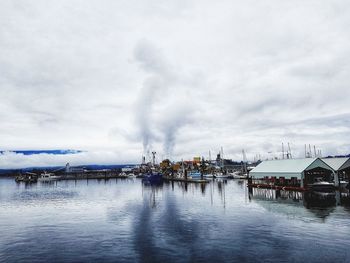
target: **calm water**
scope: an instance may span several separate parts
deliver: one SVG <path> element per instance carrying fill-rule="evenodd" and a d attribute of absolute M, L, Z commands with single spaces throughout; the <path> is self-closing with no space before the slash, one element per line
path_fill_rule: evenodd
<path fill-rule="evenodd" d="M 223 261 L 228 262 L 350 262 L 350 209 L 347 198 L 333 197 L 319 197 L 323 202 L 312 201 L 316 198 L 306 198 L 299 194 L 260 190 L 255 190 L 250 197 L 244 182 L 235 181 L 219 182 L 215 181 L 203 188 L 198 185 L 174 183 L 155 188 L 143 186 L 139 179 L 114 180 L 61 181 L 48 184 L 41 183 L 29 185 L 16 184 L 13 179 L 4 178 L 0 180 L 0 262 L 167 262 L 218 262 Z"/>

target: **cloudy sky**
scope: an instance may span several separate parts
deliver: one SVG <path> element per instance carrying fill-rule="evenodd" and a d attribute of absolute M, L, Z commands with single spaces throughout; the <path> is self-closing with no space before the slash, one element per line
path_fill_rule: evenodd
<path fill-rule="evenodd" d="M 214 154 L 223 146 L 226 157 L 241 160 L 241 150 L 245 149 L 250 160 L 257 154 L 264 156 L 280 154 L 281 143 L 290 142 L 294 156 L 303 156 L 304 144 L 316 145 L 324 154 L 344 154 L 350 152 L 350 30 L 350 4 L 348 0 L 298 0 L 292 1 L 270 0 L 220 1 L 198 0 L 64 0 L 58 1 L 36 0 L 1 0 L 0 5 L 0 149 L 6 152 L 0 154 L 0 168 L 51 164 L 62 165 L 69 161 L 73 164 L 96 163 L 122 163 L 139 162 L 144 151 L 155 150 L 160 158 L 170 157 L 174 159 L 208 156 L 209 149 Z M 57 155 L 44 154 L 32 155 L 15 154 L 10 150 L 45 150 L 49 149 L 72 149 L 85 151 L 79 154 Z"/>

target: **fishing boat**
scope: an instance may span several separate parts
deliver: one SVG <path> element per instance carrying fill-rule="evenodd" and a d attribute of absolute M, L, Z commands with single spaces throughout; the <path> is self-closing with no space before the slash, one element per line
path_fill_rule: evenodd
<path fill-rule="evenodd" d="M 45 173 L 40 174 L 39 178 L 38 176 L 38 181 L 49 181 L 58 180 L 62 177 L 56 175 L 53 173 L 49 173 L 45 171 L 43 172 Z"/>
<path fill-rule="evenodd" d="M 148 184 L 154 185 L 159 184 L 161 184 L 163 181 L 163 174 L 158 172 L 153 172 L 152 170 L 152 172 L 145 174 L 142 180 L 143 183 Z"/>

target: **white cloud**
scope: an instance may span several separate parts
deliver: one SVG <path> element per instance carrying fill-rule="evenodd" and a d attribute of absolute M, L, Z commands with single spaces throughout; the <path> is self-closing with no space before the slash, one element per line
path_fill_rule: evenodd
<path fill-rule="evenodd" d="M 75 148 L 92 153 L 114 152 L 113 162 L 139 161 L 146 132 L 153 147 L 161 156 L 170 155 L 174 158 L 189 158 L 193 155 L 207 155 L 208 150 L 216 151 L 223 145 L 227 156 L 240 159 L 242 147 L 247 149 L 250 157 L 256 153 L 265 154 L 272 149 L 277 151 L 282 141 L 292 143 L 295 152 L 303 152 L 304 143 L 316 144 L 327 154 L 349 153 L 349 87 L 350 56 L 349 39 L 350 6 L 346 0 L 306 1 L 198 1 L 153 0 L 149 1 L 76 0 L 50 1 L 15 1 L 5 0 L 0 3 L 0 149 L 28 149 Z M 0 156 L 0 166 L 12 163 L 10 159 Z M 28 164 L 37 161 L 28 158 Z"/>

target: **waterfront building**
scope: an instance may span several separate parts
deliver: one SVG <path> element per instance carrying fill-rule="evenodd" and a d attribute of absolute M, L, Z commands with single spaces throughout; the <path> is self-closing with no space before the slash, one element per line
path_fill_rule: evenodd
<path fill-rule="evenodd" d="M 322 158 L 322 159 L 326 164 L 332 168 L 334 175 L 334 180 L 335 186 L 340 186 L 341 182 L 348 183 L 350 178 L 350 158 Z"/>
<path fill-rule="evenodd" d="M 305 158 L 303 159 L 292 159 L 272 160 L 264 161 L 251 170 L 250 176 L 255 179 L 261 179 L 268 178 L 277 179 L 281 181 L 291 182 L 294 184 L 298 183 L 300 187 L 303 187 L 314 182 L 316 178 L 321 178 L 326 181 L 334 181 L 333 169 L 325 162 L 319 158 Z"/>

